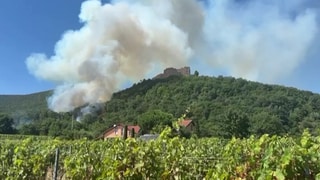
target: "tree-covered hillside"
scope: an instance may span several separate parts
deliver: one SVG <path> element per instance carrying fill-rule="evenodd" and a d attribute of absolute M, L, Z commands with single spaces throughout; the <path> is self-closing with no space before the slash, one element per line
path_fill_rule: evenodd
<path fill-rule="evenodd" d="M 5 122 L 10 121 L 13 127 L 5 127 L 10 129 L 12 128 L 16 129 L 19 128 L 28 123 L 32 123 L 37 115 L 41 112 L 45 111 L 49 111 L 47 105 L 47 101 L 46 99 L 51 95 L 52 91 L 43 91 L 45 92 L 41 92 L 25 95 L 0 95 L 0 115 L 2 114 L 3 118 L 0 117 L 0 127 L 5 125 L 5 124 L 1 122 Z M 1 131 L 0 133 L 8 132 L 12 133 L 12 131 Z M 14 132 L 16 132 L 15 129 Z"/>
<path fill-rule="evenodd" d="M 220 136 L 229 137 L 233 135 L 238 136 L 246 136 L 249 134 L 262 134 L 266 133 L 275 134 L 296 134 L 301 132 L 305 128 L 310 128 L 315 133 L 320 126 L 320 95 L 292 88 L 275 85 L 268 85 L 230 77 L 221 77 L 190 76 L 188 77 L 171 77 L 167 79 L 153 80 L 144 80 L 128 89 L 114 94 L 112 100 L 106 103 L 104 118 L 107 122 L 126 121 L 136 122 L 141 114 L 153 110 L 160 110 L 174 115 L 174 117 L 178 117 L 189 109 L 188 117 L 194 120 L 199 129 L 197 132 L 199 136 Z"/>
<path fill-rule="evenodd" d="M 0 95 L 0 113 L 5 113 L 10 114 L 21 111 L 29 112 L 30 111 L 36 111 L 43 110 L 47 109 L 47 103 L 46 99 L 49 97 L 52 92 L 50 91 L 46 91 L 42 92 L 25 95 Z"/>
<path fill-rule="evenodd" d="M 312 133 L 317 134 L 320 127 L 320 95 L 310 92 L 277 85 L 268 85 L 230 77 L 210 77 L 194 75 L 190 76 L 174 76 L 164 79 L 143 80 L 129 88 L 113 94 L 112 100 L 105 103 L 104 107 L 96 113 L 79 116 L 81 107 L 70 113 L 55 113 L 46 109 L 45 96 L 41 97 L 35 95 L 30 99 L 23 101 L 19 99 L 12 101 L 1 101 L 1 104 L 6 104 L 10 107 L 32 107 L 35 111 L 26 117 L 32 122 L 20 127 L 19 132 L 23 134 L 35 134 L 71 137 L 81 137 L 85 136 L 96 137 L 104 130 L 116 123 L 140 124 L 144 132 L 157 132 L 166 125 L 170 124 L 167 119 L 177 119 L 183 114 L 194 121 L 197 128 L 194 133 L 201 137 L 206 136 L 218 136 L 228 138 L 232 136 L 245 137 L 251 134 L 276 134 L 281 135 L 286 134 L 293 135 L 300 134 L 305 128 L 309 128 Z"/>

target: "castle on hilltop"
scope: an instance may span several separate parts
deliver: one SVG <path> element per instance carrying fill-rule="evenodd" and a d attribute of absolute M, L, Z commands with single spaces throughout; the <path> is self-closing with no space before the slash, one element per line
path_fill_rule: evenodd
<path fill-rule="evenodd" d="M 171 76 L 181 76 L 179 75 L 188 76 L 191 74 L 190 71 L 190 67 L 187 66 L 185 67 L 178 69 L 171 67 L 167 68 L 162 72 L 164 73 L 159 74 L 152 79 L 160 79 L 167 78 Z"/>

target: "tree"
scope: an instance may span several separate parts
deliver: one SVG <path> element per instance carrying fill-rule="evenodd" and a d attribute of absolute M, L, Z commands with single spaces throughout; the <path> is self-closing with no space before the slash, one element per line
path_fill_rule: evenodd
<path fill-rule="evenodd" d="M 141 128 L 141 132 L 144 133 L 149 133 L 152 131 L 156 133 L 160 133 L 164 128 L 166 126 L 171 126 L 173 119 L 173 115 L 165 112 L 163 112 L 160 110 L 154 110 L 141 114 L 138 119 L 138 124 Z"/>
<path fill-rule="evenodd" d="M 199 76 L 199 72 L 196 70 L 194 73 L 195 76 Z"/>
<path fill-rule="evenodd" d="M 312 112 L 314 113 L 310 113 L 307 117 L 304 117 L 302 121 L 299 123 L 298 128 L 299 126 L 299 131 L 302 132 L 306 129 L 309 129 L 310 133 L 314 135 L 317 135 L 319 133 L 318 131 L 320 127 L 319 123 L 320 121 L 320 114 L 316 112 Z"/>
<path fill-rule="evenodd" d="M 284 128 L 281 122 L 280 118 L 267 112 L 260 112 L 262 113 L 258 113 L 252 116 L 251 121 L 250 133 L 253 134 L 259 135 L 259 136 L 264 134 L 279 135 L 283 133 L 284 133 Z"/>
<path fill-rule="evenodd" d="M 12 134 L 16 133 L 15 127 L 14 129 L 13 127 L 14 121 L 12 121 L 14 120 L 7 115 L 1 114 L 0 115 L 0 133 L 3 134 Z"/>
<path fill-rule="evenodd" d="M 37 129 L 34 124 L 26 124 L 22 126 L 19 130 L 19 134 L 30 135 L 38 135 L 40 134 L 38 130 Z"/>
<path fill-rule="evenodd" d="M 230 138 L 233 136 L 242 138 L 248 136 L 249 120 L 246 114 L 243 113 L 237 110 L 231 109 L 229 109 L 223 116 L 219 118 L 218 123 L 217 133 L 218 135 L 226 138 Z"/>

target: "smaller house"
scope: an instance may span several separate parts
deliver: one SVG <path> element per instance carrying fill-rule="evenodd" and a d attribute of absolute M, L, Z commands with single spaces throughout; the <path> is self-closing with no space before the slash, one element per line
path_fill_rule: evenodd
<path fill-rule="evenodd" d="M 123 137 L 124 133 L 124 129 L 125 125 L 121 124 L 115 124 L 114 126 L 104 131 L 102 135 L 99 138 L 106 140 L 106 139 L 111 138 L 119 138 Z M 134 133 L 137 134 L 140 132 L 140 126 L 134 125 L 127 125 L 127 136 L 130 137 L 131 137 L 131 132 L 133 128 Z"/>
<path fill-rule="evenodd" d="M 186 128 L 187 130 L 192 131 L 194 130 L 194 126 L 195 126 L 193 121 L 189 119 L 186 119 L 181 121 L 180 120 L 179 125 Z"/>

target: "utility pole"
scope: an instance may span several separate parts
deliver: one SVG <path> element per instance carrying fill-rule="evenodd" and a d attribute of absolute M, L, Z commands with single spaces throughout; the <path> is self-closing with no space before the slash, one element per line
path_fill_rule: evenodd
<path fill-rule="evenodd" d="M 72 139 L 74 139 L 74 130 L 72 129 L 74 129 L 73 125 L 74 127 L 74 120 L 75 116 L 73 112 L 71 123 L 71 127 Z"/>

